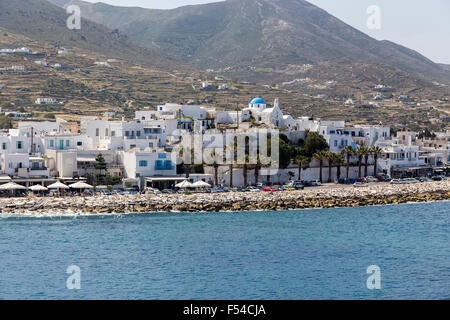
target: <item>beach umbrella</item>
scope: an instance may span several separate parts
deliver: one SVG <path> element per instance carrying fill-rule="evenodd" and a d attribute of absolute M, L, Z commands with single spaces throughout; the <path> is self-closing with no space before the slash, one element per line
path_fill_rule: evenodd
<path fill-rule="evenodd" d="M 64 196 L 64 190 L 66 189 L 70 189 L 70 187 L 64 184 L 59 181 L 56 181 L 58 182 L 52 184 L 47 187 L 49 189 L 58 189 L 60 193 L 61 196 Z"/>
<path fill-rule="evenodd" d="M 52 184 L 48 186 L 48 189 L 69 189 L 69 186 L 66 185 L 58 181 L 58 182 Z"/>
<path fill-rule="evenodd" d="M 93 186 L 88 184 L 84 182 L 80 182 L 82 181 L 78 182 L 77 182 L 68 186 L 71 188 L 74 189 L 91 189 L 95 188 Z"/>
<path fill-rule="evenodd" d="M 175 185 L 175 187 L 182 189 L 187 188 L 196 188 L 192 186 L 194 185 L 193 184 L 186 180 L 180 183 Z"/>
<path fill-rule="evenodd" d="M 46 191 L 48 191 L 48 190 L 45 186 L 41 185 L 34 185 L 28 188 L 28 189 L 34 192 L 42 192 L 42 193 Z"/>
<path fill-rule="evenodd" d="M 0 190 L 7 190 L 11 191 L 18 190 L 26 190 L 28 189 L 24 186 L 17 184 L 13 182 L 8 182 L 8 183 L 1 185 L 0 186 Z"/>
<path fill-rule="evenodd" d="M 13 193 L 18 190 L 27 190 L 27 188 L 21 185 L 17 184 L 13 182 L 8 182 L 8 183 L 0 185 L 0 190 L 7 191 L 11 191 L 11 193 Z"/>
<path fill-rule="evenodd" d="M 32 191 L 46 191 L 49 189 L 41 185 L 34 185 L 28 188 Z"/>
<path fill-rule="evenodd" d="M 194 183 L 193 186 L 197 188 L 211 188 L 211 185 L 203 181 L 198 181 Z"/>

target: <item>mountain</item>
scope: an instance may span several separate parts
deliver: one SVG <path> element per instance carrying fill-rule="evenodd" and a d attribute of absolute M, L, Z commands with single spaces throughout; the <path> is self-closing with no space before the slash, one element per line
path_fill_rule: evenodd
<path fill-rule="evenodd" d="M 324 62 L 341 64 L 364 63 L 386 65 L 405 72 L 432 80 L 439 80 L 450 83 L 450 74 L 447 69 L 412 50 L 389 41 L 378 41 L 348 25 L 319 8 L 303 0 L 232 0 L 202 5 L 186 6 L 170 10 L 163 10 L 117 7 L 99 3 L 94 4 L 76 0 L 52 0 L 59 5 L 76 4 L 80 6 L 84 17 L 113 29 L 118 29 L 136 43 L 149 48 L 158 48 L 167 55 L 205 69 L 210 68 L 217 69 L 232 68 L 237 69 L 245 67 L 282 70 L 292 65 L 319 64 Z"/>
<path fill-rule="evenodd" d="M 150 48 L 143 48 L 136 45 L 129 41 L 127 37 L 117 30 L 111 30 L 104 26 L 82 18 L 81 30 L 69 30 L 67 27 L 67 20 L 69 16 L 64 9 L 49 2 L 44 0 L 0 0 L 0 28 L 9 32 L 22 35 L 40 42 L 45 42 L 57 46 L 63 46 L 67 48 L 78 48 L 91 52 L 95 52 L 111 58 L 118 58 L 125 59 L 132 62 L 140 63 L 159 68 L 174 68 L 182 66 L 172 59 L 168 58 L 161 54 L 158 50 Z"/>

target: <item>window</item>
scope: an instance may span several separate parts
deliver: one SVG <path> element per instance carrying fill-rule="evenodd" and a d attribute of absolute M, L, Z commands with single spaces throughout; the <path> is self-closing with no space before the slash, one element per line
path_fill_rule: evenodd
<path fill-rule="evenodd" d="M 98 138 L 99 134 L 99 128 L 96 128 L 96 135 Z"/>
<path fill-rule="evenodd" d="M 108 137 L 109 135 L 109 131 L 107 127 L 105 130 L 105 136 Z"/>
<path fill-rule="evenodd" d="M 23 147 L 23 142 L 21 141 L 17 141 L 17 149 L 22 149 Z"/>
<path fill-rule="evenodd" d="M 172 168 L 172 161 L 168 160 L 164 162 L 165 169 L 167 170 L 171 170 Z"/>
<path fill-rule="evenodd" d="M 166 159 L 167 157 L 167 155 L 165 154 L 158 154 L 158 158 L 161 159 Z"/>
<path fill-rule="evenodd" d="M 125 131 L 125 135 L 127 138 L 130 134 L 130 132 L 129 131 Z"/>
<path fill-rule="evenodd" d="M 147 167 L 148 166 L 148 162 L 143 160 L 144 161 L 139 161 L 139 166 L 142 167 Z"/>
<path fill-rule="evenodd" d="M 152 148 L 154 148 L 154 144 L 153 143 L 149 143 L 149 147 Z"/>
<path fill-rule="evenodd" d="M 54 140 L 50 140 L 50 147 L 54 147 Z"/>
<path fill-rule="evenodd" d="M 156 160 L 155 163 L 155 169 L 158 170 L 163 170 L 163 161 L 159 160 Z"/>
<path fill-rule="evenodd" d="M 336 140 L 334 140 L 334 146 L 337 147 L 338 145 L 338 141 Z"/>
<path fill-rule="evenodd" d="M 2 150 L 6 150 L 7 146 L 7 143 L 3 142 L 5 143 L 2 143 Z"/>
<path fill-rule="evenodd" d="M 66 147 L 69 147 L 70 145 L 70 140 L 66 140 Z"/>
<path fill-rule="evenodd" d="M 111 137 L 115 137 L 116 134 L 115 131 L 111 131 Z"/>
<path fill-rule="evenodd" d="M 141 136 L 141 131 L 136 131 L 136 136 L 139 137 Z"/>
<path fill-rule="evenodd" d="M 77 144 L 77 146 L 82 146 L 83 145 L 82 141 L 78 141 Z"/>

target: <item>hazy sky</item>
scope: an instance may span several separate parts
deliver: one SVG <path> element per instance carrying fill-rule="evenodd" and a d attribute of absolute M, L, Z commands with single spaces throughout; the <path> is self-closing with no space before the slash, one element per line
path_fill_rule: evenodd
<path fill-rule="evenodd" d="M 312 3 L 327 11 L 345 22 L 379 40 L 389 40 L 416 50 L 427 57 L 436 62 L 450 64 L 450 0 L 444 0 L 344 0 L 308 0 Z M 169 9 L 185 5 L 217 2 L 209 0 L 102 0 L 101 2 L 123 6 L 137 6 L 149 8 Z M 381 30 L 370 30 L 366 23 L 369 16 L 366 12 L 367 8 L 372 5 L 377 5 L 381 10 Z M 91 2 L 100 2 L 94 0 L 87 0 Z"/>

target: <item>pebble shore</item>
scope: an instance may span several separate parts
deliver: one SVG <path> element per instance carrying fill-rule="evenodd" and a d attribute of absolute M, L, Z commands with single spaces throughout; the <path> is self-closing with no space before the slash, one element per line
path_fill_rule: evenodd
<path fill-rule="evenodd" d="M 165 212 L 225 212 L 286 210 L 320 208 L 351 207 L 397 204 L 413 202 L 426 202 L 450 200 L 450 180 L 445 181 L 421 183 L 407 185 L 375 184 L 365 187 L 358 187 L 334 185 L 300 191 L 293 191 L 266 193 L 227 193 L 213 194 L 199 193 L 195 194 L 155 195 L 124 195 L 85 197 L 66 197 L 0 198 L 0 216 L 17 216 L 24 215 L 31 216 L 54 215 L 58 216 L 115 214 Z"/>

